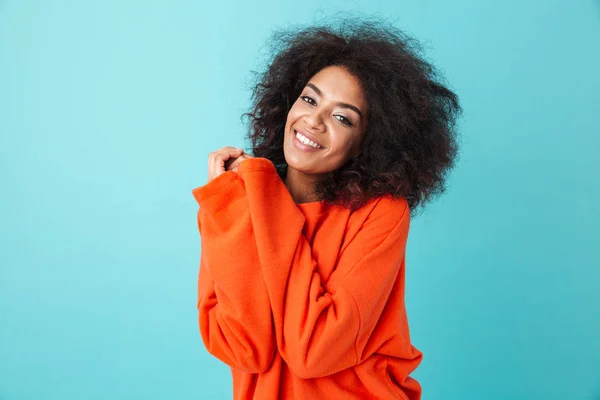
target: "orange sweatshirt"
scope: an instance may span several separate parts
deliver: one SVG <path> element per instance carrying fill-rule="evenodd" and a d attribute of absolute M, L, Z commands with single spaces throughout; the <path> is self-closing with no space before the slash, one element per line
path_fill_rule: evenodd
<path fill-rule="evenodd" d="M 239 164 L 238 172 L 228 171 L 192 192 L 199 205 L 198 222 L 202 246 L 198 287 L 199 326 L 204 344 L 210 353 L 231 367 L 234 399 L 308 399 L 420 399 L 421 387 L 409 375 L 421 361 L 422 353 L 411 345 L 404 301 L 405 248 L 409 227 L 409 210 L 407 201 L 384 196 L 370 201 L 354 213 L 340 206 L 325 208 L 323 202 L 296 204 L 270 161 L 264 158 L 250 158 Z"/>

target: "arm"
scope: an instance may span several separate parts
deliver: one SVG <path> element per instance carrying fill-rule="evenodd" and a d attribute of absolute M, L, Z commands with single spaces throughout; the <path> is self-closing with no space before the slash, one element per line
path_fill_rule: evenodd
<path fill-rule="evenodd" d="M 296 375 L 305 379 L 329 375 L 358 364 L 370 356 L 374 350 L 367 346 L 386 304 L 392 289 L 404 265 L 404 255 L 410 215 L 406 201 L 386 199 L 387 207 L 376 207 L 359 232 L 339 257 L 338 263 L 326 286 L 321 281 L 310 245 L 302 233 L 304 218 L 269 160 L 259 158 L 242 162 L 239 167 L 239 173 L 245 183 L 247 200 L 258 254 L 273 312 L 278 350 L 290 368 Z"/>
<path fill-rule="evenodd" d="M 199 322 L 202 339 L 208 351 L 231 367 L 251 373 L 259 373 L 267 370 L 270 365 L 276 349 L 270 305 L 264 281 L 257 258 L 257 250 L 251 239 L 253 235 L 243 183 L 235 172 L 227 172 L 215 178 L 206 185 L 194 190 L 193 193 L 200 207 L 198 214 L 198 226 L 201 237 L 202 250 L 198 283 L 198 300 Z"/>

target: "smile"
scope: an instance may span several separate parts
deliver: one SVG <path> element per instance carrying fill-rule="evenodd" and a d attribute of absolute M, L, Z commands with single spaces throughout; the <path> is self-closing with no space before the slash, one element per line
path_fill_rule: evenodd
<path fill-rule="evenodd" d="M 305 136 L 301 133 L 294 130 L 296 138 L 303 144 L 307 146 L 310 146 L 316 149 L 323 149 L 324 147 L 317 143 L 316 143 Z"/>

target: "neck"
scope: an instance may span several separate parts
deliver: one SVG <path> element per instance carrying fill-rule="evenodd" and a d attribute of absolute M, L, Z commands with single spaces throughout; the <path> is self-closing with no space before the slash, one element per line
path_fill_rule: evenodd
<path fill-rule="evenodd" d="M 319 201 L 320 200 L 314 192 L 314 187 L 318 180 L 318 178 L 300 172 L 288 167 L 286 177 L 284 182 L 294 201 L 296 204 Z"/>

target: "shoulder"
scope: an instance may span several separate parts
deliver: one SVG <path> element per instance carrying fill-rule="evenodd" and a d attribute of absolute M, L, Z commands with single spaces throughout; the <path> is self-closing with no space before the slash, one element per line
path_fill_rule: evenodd
<path fill-rule="evenodd" d="M 354 212 L 351 217 L 351 224 L 360 230 L 365 230 L 378 232 L 379 234 L 386 235 L 390 234 L 394 231 L 406 234 L 408 231 L 410 223 L 410 209 L 407 200 L 403 198 L 394 197 L 391 195 L 385 195 L 371 199 L 366 202 L 364 206 Z"/>
<path fill-rule="evenodd" d="M 383 219 L 394 225 L 404 220 L 409 221 L 410 219 L 410 210 L 407 199 L 403 198 L 394 197 L 391 195 L 383 195 L 370 200 L 359 210 L 366 215 L 366 221 Z"/>

